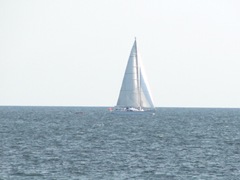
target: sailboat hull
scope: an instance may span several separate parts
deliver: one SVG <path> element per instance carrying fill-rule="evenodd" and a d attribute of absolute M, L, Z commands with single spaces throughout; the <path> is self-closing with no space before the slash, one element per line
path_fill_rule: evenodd
<path fill-rule="evenodd" d="M 155 115 L 155 111 L 151 110 L 143 111 L 121 111 L 115 110 L 111 112 L 112 114 L 121 115 Z"/>

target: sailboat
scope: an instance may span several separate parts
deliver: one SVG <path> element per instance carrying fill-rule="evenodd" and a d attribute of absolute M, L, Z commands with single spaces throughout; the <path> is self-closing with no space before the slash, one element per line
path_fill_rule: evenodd
<path fill-rule="evenodd" d="M 117 103 L 117 105 L 112 109 L 112 113 L 117 114 L 155 114 L 155 109 L 153 103 L 152 97 L 149 90 L 149 87 L 144 71 L 140 58 L 137 46 L 137 42 L 135 37 L 135 39 L 130 54 L 125 72 Z"/>

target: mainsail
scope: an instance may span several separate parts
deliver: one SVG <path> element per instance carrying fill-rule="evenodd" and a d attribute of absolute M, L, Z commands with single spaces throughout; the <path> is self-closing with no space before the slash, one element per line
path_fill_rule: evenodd
<path fill-rule="evenodd" d="M 136 40 L 136 38 L 132 47 L 127 66 L 125 72 L 120 92 L 117 104 L 118 107 L 132 107 L 140 109 L 145 108 L 154 108 L 153 102 L 149 90 L 148 85 L 144 71 L 138 52 Z"/>

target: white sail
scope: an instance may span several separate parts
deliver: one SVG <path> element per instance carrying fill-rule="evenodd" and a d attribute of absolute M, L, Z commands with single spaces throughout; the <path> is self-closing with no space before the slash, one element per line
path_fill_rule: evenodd
<path fill-rule="evenodd" d="M 135 40 L 133 45 L 131 51 L 128 61 L 123 80 L 119 96 L 117 104 L 118 107 L 132 107 L 140 109 L 145 108 L 154 108 L 153 102 L 149 90 L 148 85 L 140 59 L 137 49 L 137 45 L 136 40 Z"/>
<path fill-rule="evenodd" d="M 148 81 L 147 81 L 143 67 L 142 65 L 141 67 L 140 77 L 141 83 L 141 95 L 142 103 L 142 107 L 149 108 L 154 108 L 154 106 L 151 94 L 149 90 L 149 88 Z"/>

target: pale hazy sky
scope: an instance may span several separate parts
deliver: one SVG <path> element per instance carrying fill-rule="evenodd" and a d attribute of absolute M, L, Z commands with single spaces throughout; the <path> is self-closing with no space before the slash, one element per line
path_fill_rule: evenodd
<path fill-rule="evenodd" d="M 47 105 L 76 106 L 114 106 L 117 100 L 130 50 L 136 35 L 142 58 L 156 107 L 240 107 L 240 0 L 234 0 L 0 0 L 0 105 Z"/>

